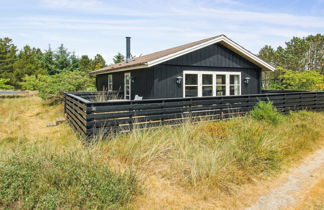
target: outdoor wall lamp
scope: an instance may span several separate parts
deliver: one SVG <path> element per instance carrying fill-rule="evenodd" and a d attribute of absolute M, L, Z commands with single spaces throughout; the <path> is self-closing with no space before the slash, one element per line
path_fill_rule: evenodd
<path fill-rule="evenodd" d="M 247 86 L 248 85 L 250 80 L 250 77 L 245 77 L 244 82 Z"/>
<path fill-rule="evenodd" d="M 181 84 L 183 77 L 182 76 L 178 76 L 177 78 L 176 76 L 176 84 L 179 85 Z"/>

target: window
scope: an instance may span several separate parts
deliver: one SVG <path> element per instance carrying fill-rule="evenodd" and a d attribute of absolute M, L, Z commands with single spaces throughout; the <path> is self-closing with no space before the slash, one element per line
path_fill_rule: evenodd
<path fill-rule="evenodd" d="M 216 78 L 216 96 L 223 96 L 227 95 L 226 92 L 227 92 L 226 89 L 226 75 L 218 75 L 217 73 Z"/>
<path fill-rule="evenodd" d="M 230 95 L 240 95 L 240 76 L 238 75 L 230 75 Z"/>
<path fill-rule="evenodd" d="M 196 74 L 185 74 L 185 97 L 194 97 L 198 96 L 198 75 Z"/>
<path fill-rule="evenodd" d="M 202 74 L 202 96 L 213 96 L 213 75 L 211 74 Z"/>
<path fill-rule="evenodd" d="M 131 98 L 131 74 L 129 73 L 124 73 L 124 97 L 126 100 L 130 100 Z"/>
<path fill-rule="evenodd" d="M 216 72 L 210 71 L 211 72 L 203 71 L 184 71 L 183 96 L 188 97 L 216 96 L 241 95 L 241 72 L 220 72 L 214 71 Z"/>
<path fill-rule="evenodd" d="M 112 74 L 109 74 L 108 77 L 108 86 L 107 91 L 113 91 L 113 83 Z"/>

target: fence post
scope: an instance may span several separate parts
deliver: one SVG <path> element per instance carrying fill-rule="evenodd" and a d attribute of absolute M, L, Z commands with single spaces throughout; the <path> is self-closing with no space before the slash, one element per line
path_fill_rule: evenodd
<path fill-rule="evenodd" d="M 284 111 L 282 111 L 286 114 L 288 112 L 287 108 L 288 110 L 287 106 L 287 102 L 286 104 L 287 96 L 285 92 L 284 95 L 284 101 L 283 99 L 284 107 Z"/>
<path fill-rule="evenodd" d="M 301 91 L 300 96 L 300 103 L 299 110 L 300 110 L 304 109 L 303 98 L 303 94 Z"/>
<path fill-rule="evenodd" d="M 134 129 L 133 128 L 133 119 L 134 121 L 133 114 L 134 114 L 133 111 L 134 111 L 133 108 L 133 102 L 131 99 L 129 106 L 130 104 L 129 110 L 128 110 L 130 114 L 129 117 L 130 118 L 129 125 L 130 130 Z"/>
<path fill-rule="evenodd" d="M 66 114 L 66 97 L 67 97 L 65 92 L 64 95 L 64 114 Z"/>
<path fill-rule="evenodd" d="M 162 125 L 164 125 L 164 113 L 165 115 L 164 111 L 165 112 L 164 108 L 165 102 L 163 99 L 161 105 L 162 113 L 161 111 L 162 115 L 162 116 L 160 120 Z"/>
<path fill-rule="evenodd" d="M 315 92 L 314 101 L 313 108 L 311 109 L 316 110 L 317 110 L 317 94 L 319 93 Z"/>

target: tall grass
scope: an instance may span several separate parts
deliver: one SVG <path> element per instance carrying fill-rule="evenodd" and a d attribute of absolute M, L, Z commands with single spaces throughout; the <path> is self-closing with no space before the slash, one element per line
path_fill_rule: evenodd
<path fill-rule="evenodd" d="M 324 122 L 324 115 L 305 111 L 297 112 L 284 116 L 277 112 L 270 103 L 261 103 L 251 112 L 251 116 L 224 121 L 214 122 L 201 122 L 197 124 L 186 123 L 178 128 L 163 127 L 153 130 L 134 131 L 129 134 L 118 135 L 108 140 L 99 143 L 100 150 L 105 150 L 113 159 L 117 159 L 127 165 L 131 165 L 144 173 L 155 173 L 176 181 L 182 185 L 190 187 L 211 187 L 229 191 L 258 177 L 268 176 L 279 171 L 292 160 L 300 159 L 306 151 L 310 151 L 320 144 L 319 138 L 324 135 L 324 125 L 319 122 Z M 260 112 L 265 109 L 265 113 Z"/>
<path fill-rule="evenodd" d="M 279 172 L 292 162 L 301 159 L 304 155 L 324 144 L 324 113 L 314 113 L 306 111 L 295 112 L 285 115 L 280 114 L 268 104 L 262 104 L 245 117 L 213 122 L 201 122 L 194 124 L 187 122 L 176 128 L 162 127 L 154 129 L 134 130 L 127 134 L 120 134 L 112 135 L 105 139 L 98 138 L 95 144 L 83 144 L 76 138 L 68 124 L 64 123 L 55 127 L 46 127 L 47 122 L 57 118 L 58 114 L 62 112 L 62 106 L 44 106 L 41 100 L 35 98 L 7 99 L 0 102 L 0 110 L 5 111 L 0 120 L 0 208 L 117 208 L 127 208 L 129 203 L 136 199 L 136 195 L 143 190 L 145 195 L 147 189 L 146 180 L 152 177 L 172 183 L 172 187 L 167 189 L 171 192 L 173 188 L 181 188 L 187 196 L 194 191 L 198 193 L 193 197 L 215 196 L 215 191 L 225 193 L 232 193 L 243 185 L 259 178 L 267 177 Z M 165 207 L 173 208 L 165 200 L 161 200 Z M 163 188 L 156 190 L 163 195 Z"/>

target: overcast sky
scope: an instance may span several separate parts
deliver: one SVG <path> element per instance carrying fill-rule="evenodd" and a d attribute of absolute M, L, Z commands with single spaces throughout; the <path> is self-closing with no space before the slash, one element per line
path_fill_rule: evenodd
<path fill-rule="evenodd" d="M 324 0 L 236 0 L 127 0 L 32 0 L 0 0 L 0 37 L 11 37 L 19 48 L 26 44 L 47 50 L 49 44 L 55 49 L 62 43 L 71 51 L 75 51 L 77 55 L 87 54 L 92 57 L 97 53 L 102 54 L 109 64 L 113 55 L 119 52 L 125 53 L 125 36 L 132 36 L 132 55 L 145 54 L 220 34 L 224 34 L 256 54 L 261 47 L 267 44 L 274 46 L 282 45 L 294 36 L 302 37 L 311 34 L 324 33 Z"/>

